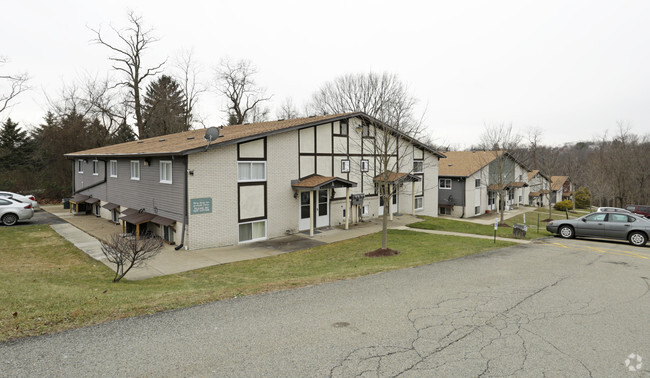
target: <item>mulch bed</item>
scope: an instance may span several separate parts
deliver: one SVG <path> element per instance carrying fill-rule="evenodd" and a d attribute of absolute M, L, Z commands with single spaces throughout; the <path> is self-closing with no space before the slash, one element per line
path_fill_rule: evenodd
<path fill-rule="evenodd" d="M 500 223 L 499 222 L 498 227 L 512 227 L 510 226 L 506 223 Z"/>
<path fill-rule="evenodd" d="M 399 252 L 395 250 L 389 249 L 381 249 L 381 248 L 374 251 L 365 253 L 364 255 L 368 257 L 386 257 L 393 256 L 399 254 Z"/>

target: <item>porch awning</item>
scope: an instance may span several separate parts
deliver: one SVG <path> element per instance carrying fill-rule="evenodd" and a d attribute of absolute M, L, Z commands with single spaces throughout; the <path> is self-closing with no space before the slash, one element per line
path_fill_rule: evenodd
<path fill-rule="evenodd" d="M 170 226 L 176 222 L 175 220 L 167 218 L 160 216 L 155 216 L 152 220 L 151 218 L 151 222 L 164 226 Z"/>
<path fill-rule="evenodd" d="M 446 204 L 439 204 L 438 206 L 442 208 L 449 208 L 453 209 L 454 205 Z"/>
<path fill-rule="evenodd" d="M 100 202 L 100 199 L 92 197 L 87 199 L 84 201 L 88 204 L 94 204 Z"/>
<path fill-rule="evenodd" d="M 540 192 L 530 192 L 529 195 L 529 197 L 536 197 L 540 196 Z"/>
<path fill-rule="evenodd" d="M 111 210 L 121 207 L 118 205 L 110 202 L 102 206 L 104 208 L 110 211 L 113 211 Z"/>
<path fill-rule="evenodd" d="M 527 183 L 523 182 L 510 182 L 510 183 L 503 185 L 496 184 L 492 184 L 488 186 L 488 190 L 493 190 L 491 191 L 507 189 L 527 187 L 529 186 Z"/>
<path fill-rule="evenodd" d="M 573 194 L 573 192 L 563 192 L 562 195 L 562 197 L 567 198 L 572 196 Z"/>
<path fill-rule="evenodd" d="M 494 191 L 506 189 L 509 187 L 506 185 L 504 185 L 492 184 L 487 187 L 488 190 Z"/>
<path fill-rule="evenodd" d="M 356 187 L 357 183 L 350 181 L 337 177 L 333 177 L 323 176 L 315 174 L 307 177 L 301 180 L 292 180 L 291 186 L 295 190 L 314 190 L 330 188 Z"/>
<path fill-rule="evenodd" d="M 508 187 L 513 188 L 517 188 L 526 187 L 530 186 L 527 183 L 523 182 L 510 182 L 508 185 Z"/>
<path fill-rule="evenodd" d="M 394 172 L 390 171 L 386 173 L 381 173 L 374 177 L 373 181 L 376 183 L 386 182 L 391 183 L 406 182 L 421 181 L 420 177 L 408 173 Z"/>
<path fill-rule="evenodd" d="M 132 214 L 121 217 L 119 219 L 132 224 L 136 225 L 149 222 L 150 221 L 156 217 L 156 215 L 149 213 L 143 212 L 141 213 L 137 212 Z"/>
<path fill-rule="evenodd" d="M 122 213 L 126 215 L 131 215 L 137 213 L 139 213 L 139 210 L 131 208 L 128 208 L 122 211 Z"/>
<path fill-rule="evenodd" d="M 80 194 L 75 194 L 70 200 L 70 202 L 78 204 L 86 202 L 86 200 L 90 198 L 91 197 L 86 195 Z"/>

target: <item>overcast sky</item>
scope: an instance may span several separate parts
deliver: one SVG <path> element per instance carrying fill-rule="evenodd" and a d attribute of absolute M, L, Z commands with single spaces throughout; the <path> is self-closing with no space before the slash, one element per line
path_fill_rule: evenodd
<path fill-rule="evenodd" d="M 521 1 L 228 1 L 33 1 L 5 1 L 0 18 L 0 54 L 12 61 L 1 69 L 5 72 L 27 71 L 31 78 L 31 91 L 23 95 L 7 115 L 25 127 L 40 123 L 47 109 L 45 94 L 55 99 L 63 84 L 74 82 L 86 74 L 104 76 L 109 70 L 108 49 L 90 42 L 94 35 L 87 27 L 124 27 L 129 8 L 142 15 L 145 26 L 154 28 L 160 40 L 147 51 L 144 64 L 153 64 L 168 58 L 171 63 L 181 50 L 193 49 L 197 61 L 202 65 L 205 83 L 212 81 L 214 67 L 221 58 L 248 59 L 258 67 L 257 82 L 274 95 L 272 105 L 277 108 L 289 96 L 300 109 L 323 83 L 345 73 L 389 72 L 398 74 L 419 101 L 419 112 L 425 111 L 427 129 L 437 143 L 463 148 L 477 143 L 485 124 L 511 124 L 525 134 L 530 127 L 543 128 L 543 143 L 554 145 L 591 138 L 615 130 L 618 120 L 628 123 L 636 134 L 650 133 L 650 1 Z M 200 99 L 200 111 L 211 126 L 224 123 L 223 100 L 212 94 Z"/>

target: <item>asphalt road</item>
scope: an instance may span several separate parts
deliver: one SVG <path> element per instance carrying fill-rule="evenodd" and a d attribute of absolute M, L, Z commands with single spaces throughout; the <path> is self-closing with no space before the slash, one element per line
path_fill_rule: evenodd
<path fill-rule="evenodd" d="M 542 243 L 522 245 L 422 267 L 391 272 L 299 289 L 234 299 L 146 317 L 127 319 L 54 335 L 0 344 L 0 376 L 338 376 L 512 376 L 626 376 L 630 366 L 641 369 L 633 376 L 650 376 L 650 362 L 643 359 L 640 366 L 635 355 L 650 359 L 650 248 L 635 248 L 626 244 L 549 238 Z"/>
<path fill-rule="evenodd" d="M 32 218 L 28 220 L 22 220 L 10 227 L 14 227 L 30 225 L 46 225 L 66 223 L 65 221 L 58 217 L 46 211 L 42 210 L 36 210 Z M 3 225 L 2 225 L 0 223 L 0 227 L 8 227 Z"/>

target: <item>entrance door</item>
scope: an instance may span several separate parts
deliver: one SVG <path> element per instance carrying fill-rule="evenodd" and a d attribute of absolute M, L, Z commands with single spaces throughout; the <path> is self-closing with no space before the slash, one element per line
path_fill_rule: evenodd
<path fill-rule="evenodd" d="M 378 215 L 380 216 L 384 214 L 384 203 L 383 196 L 379 195 L 379 206 Z M 397 202 L 397 193 L 396 193 L 392 196 L 393 206 L 393 214 L 397 213 L 397 207 L 398 209 Z"/>
<path fill-rule="evenodd" d="M 314 192 L 314 207 L 313 211 L 314 219 L 314 227 L 316 228 L 328 226 L 330 225 L 329 216 L 329 199 L 328 190 L 320 190 Z M 309 191 L 300 192 L 301 203 L 300 207 L 299 230 L 309 230 L 310 226 L 310 210 L 309 212 L 310 195 Z"/>

